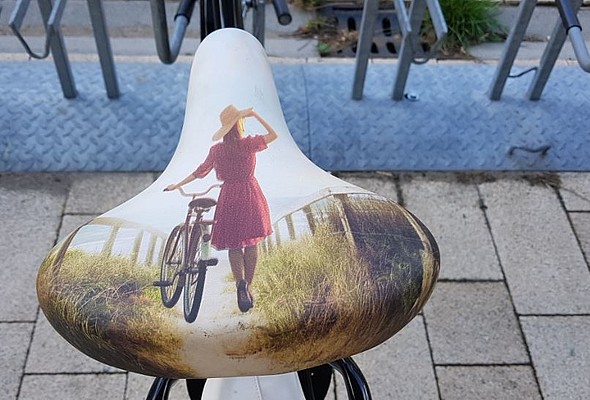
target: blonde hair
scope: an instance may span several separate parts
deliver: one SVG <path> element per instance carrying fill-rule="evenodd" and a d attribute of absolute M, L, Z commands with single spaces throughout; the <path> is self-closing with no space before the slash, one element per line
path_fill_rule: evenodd
<path fill-rule="evenodd" d="M 238 130 L 240 134 L 240 136 L 243 136 L 245 131 L 245 118 L 240 118 L 236 124 L 238 128 Z"/>

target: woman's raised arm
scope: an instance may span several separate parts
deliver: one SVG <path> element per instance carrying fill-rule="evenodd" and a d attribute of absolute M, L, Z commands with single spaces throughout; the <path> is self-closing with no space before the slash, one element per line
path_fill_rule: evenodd
<path fill-rule="evenodd" d="M 252 110 L 252 116 L 258 120 L 263 126 L 267 131 L 267 134 L 263 135 L 266 144 L 268 144 L 275 140 L 278 136 L 275 130 L 265 121 L 256 111 Z"/>

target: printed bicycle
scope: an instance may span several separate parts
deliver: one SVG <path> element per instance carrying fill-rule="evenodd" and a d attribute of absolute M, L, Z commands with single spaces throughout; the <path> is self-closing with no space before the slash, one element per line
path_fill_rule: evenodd
<path fill-rule="evenodd" d="M 216 200 L 206 197 L 200 197 L 221 186 L 217 184 L 210 187 L 205 191 L 200 193 L 187 193 L 181 188 L 177 189 L 184 197 L 191 197 L 188 207 L 187 214 L 184 222 L 174 227 L 169 236 L 165 245 L 160 271 L 160 280 L 155 282 L 154 285 L 160 287 L 162 300 L 165 307 L 171 308 L 175 306 L 184 291 L 183 306 L 185 320 L 190 323 L 195 321 L 199 311 L 203 293 L 207 268 L 218 264 L 218 259 L 210 256 L 211 229 L 216 221 L 204 219 L 204 215 L 217 205 Z"/>

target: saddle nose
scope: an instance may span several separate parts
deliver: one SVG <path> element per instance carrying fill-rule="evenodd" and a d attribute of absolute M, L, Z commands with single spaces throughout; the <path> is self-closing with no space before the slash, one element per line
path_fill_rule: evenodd
<path fill-rule="evenodd" d="M 268 61 L 259 41 L 243 30 L 225 29 L 209 34 L 197 50 L 191 70 L 183 128 L 176 152 L 160 178 L 142 193 L 74 231 L 51 251 L 38 272 L 37 287 L 40 306 L 54 328 L 75 347 L 103 363 L 142 374 L 174 378 L 199 378 L 274 374 L 305 369 L 356 354 L 375 346 L 394 335 L 421 310 L 432 291 L 439 271 L 439 252 L 433 236 L 415 216 L 394 202 L 342 181 L 316 167 L 295 145 L 284 118 Z M 188 205 L 198 198 L 215 208 L 195 215 Z M 188 192 L 188 198 L 180 194 L 179 187 Z M 213 184 L 222 185 L 203 194 Z"/>

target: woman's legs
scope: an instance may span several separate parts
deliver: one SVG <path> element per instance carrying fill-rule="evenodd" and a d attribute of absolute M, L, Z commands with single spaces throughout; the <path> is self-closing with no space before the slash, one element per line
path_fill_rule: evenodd
<path fill-rule="evenodd" d="M 228 255 L 231 269 L 234 276 L 235 281 L 238 282 L 245 279 L 245 260 L 244 253 L 242 248 L 238 248 L 234 249 L 228 249 Z"/>
<path fill-rule="evenodd" d="M 252 246 L 248 246 L 244 248 L 244 278 L 250 286 L 254 277 L 254 276 L 258 258 L 258 248 L 256 244 Z"/>
<path fill-rule="evenodd" d="M 253 304 L 251 296 L 248 289 L 247 274 L 246 274 L 244 249 L 240 248 L 228 250 L 228 255 L 233 275 L 236 282 L 237 292 L 237 300 L 240 311 L 245 312 L 252 308 Z"/>
<path fill-rule="evenodd" d="M 254 302 L 254 297 L 250 289 L 250 286 L 253 280 L 257 263 L 258 257 L 258 248 L 256 244 L 252 246 L 248 246 L 244 248 L 244 257 L 245 275 L 245 279 L 247 283 L 247 291 L 253 306 Z"/>

